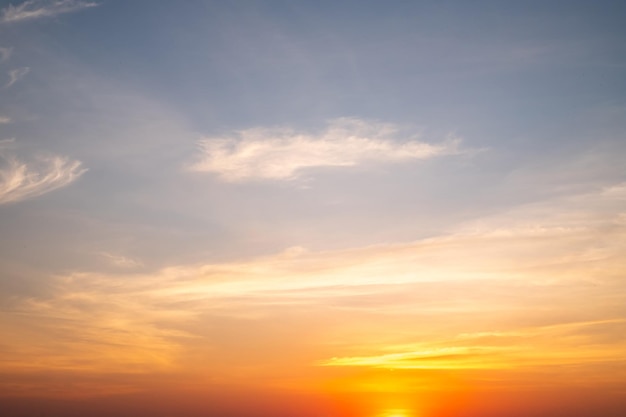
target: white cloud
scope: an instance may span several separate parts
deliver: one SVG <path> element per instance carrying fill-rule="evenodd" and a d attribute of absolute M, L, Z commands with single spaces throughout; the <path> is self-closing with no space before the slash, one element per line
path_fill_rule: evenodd
<path fill-rule="evenodd" d="M 202 154 L 200 161 L 190 166 L 193 171 L 216 173 L 224 181 L 238 182 L 259 179 L 288 180 L 297 178 L 303 169 L 318 167 L 343 167 L 354 166 L 370 162 L 394 162 L 428 158 L 457 152 L 458 140 L 452 140 L 436 145 L 418 141 L 414 135 L 404 140 L 399 140 L 398 129 L 391 124 L 373 123 L 355 119 L 336 119 L 322 132 L 315 134 L 285 129 L 256 128 L 243 130 L 226 137 L 209 137 L 199 142 Z"/>
<path fill-rule="evenodd" d="M 282 252 L 262 257 L 239 261 L 173 266 L 154 272 L 117 277 L 98 273 L 78 274 L 97 293 L 105 294 L 108 287 L 122 288 L 172 300 L 184 301 L 236 297 L 258 298 L 302 295 L 306 297 L 328 297 L 330 292 L 351 291 L 359 287 L 369 287 L 378 292 L 382 287 L 421 283 L 468 283 L 473 281 L 498 283 L 541 285 L 610 280 L 613 273 L 623 270 L 626 229 L 614 222 L 623 212 L 619 196 L 604 194 L 604 189 L 591 193 L 546 202 L 535 208 L 525 207 L 526 217 L 515 211 L 485 218 L 478 229 L 475 222 L 455 228 L 447 234 L 411 242 L 318 252 L 299 247 L 291 247 Z M 101 254 L 112 261 L 137 262 L 122 255 Z"/>
<path fill-rule="evenodd" d="M 38 196 L 70 184 L 78 178 L 86 171 L 79 161 L 73 161 L 63 157 L 57 156 L 43 157 L 32 163 L 23 162 L 12 156 L 5 155 L 0 145 L 0 204 L 11 203 Z"/>
<path fill-rule="evenodd" d="M 77 11 L 86 8 L 97 6 L 98 4 L 94 2 L 87 2 L 79 0 L 52 0 L 48 1 L 42 0 L 28 0 L 17 6 L 10 5 L 2 10 L 2 16 L 1 21 L 5 23 L 12 22 L 16 22 L 26 20 L 32 20 L 41 18 L 52 17 L 62 14 Z"/>
<path fill-rule="evenodd" d="M 21 67 L 23 68 L 19 68 L 9 71 L 8 76 L 9 74 L 9 81 L 5 84 L 5 88 L 8 88 L 15 84 L 16 82 L 20 80 L 26 75 L 27 75 L 30 70 L 30 68 L 26 67 Z"/>
<path fill-rule="evenodd" d="M 13 48 L 5 47 L 0 47 L 0 62 L 2 62 L 9 59 L 12 53 Z"/>
<path fill-rule="evenodd" d="M 9 117 L 5 116 L 0 116 L 0 124 L 7 124 L 11 123 L 11 119 Z"/>
<path fill-rule="evenodd" d="M 141 262 L 132 258 L 120 255 L 118 255 L 106 252 L 101 252 L 101 255 L 105 258 L 112 264 L 117 267 L 124 268 L 135 268 L 143 265 Z"/>

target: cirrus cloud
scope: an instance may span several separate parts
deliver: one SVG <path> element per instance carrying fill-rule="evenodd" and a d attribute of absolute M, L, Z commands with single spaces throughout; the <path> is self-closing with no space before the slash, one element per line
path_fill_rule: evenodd
<path fill-rule="evenodd" d="M 39 0 L 28 0 L 16 6 L 11 4 L 2 10 L 1 22 L 6 23 L 37 19 L 42 18 L 51 17 L 80 10 L 86 8 L 97 6 L 98 4 L 94 2 L 87 2 L 79 0 L 55 0 L 51 1 Z"/>
<path fill-rule="evenodd" d="M 400 138 L 398 128 L 390 124 L 368 122 L 358 119 L 343 118 L 332 121 L 326 129 L 316 134 L 281 128 L 255 128 L 242 130 L 226 137 L 207 137 L 199 142 L 201 154 L 199 160 L 190 167 L 192 171 L 216 173 L 220 179 L 230 182 L 242 182 L 261 179 L 276 180 L 291 180 L 297 178 L 303 170 L 322 167 L 347 167 L 370 163 L 384 163 L 433 158 L 437 156 L 457 153 L 459 140 L 454 138 L 439 144 L 431 144 L 417 140 L 417 135 L 412 135 L 407 139 Z"/>
<path fill-rule="evenodd" d="M 30 68 L 28 67 L 21 67 L 23 68 L 19 68 L 9 71 L 8 76 L 9 74 L 9 79 L 7 83 L 5 84 L 5 88 L 9 88 L 24 77 L 30 72 Z"/>
<path fill-rule="evenodd" d="M 36 158 L 35 162 L 25 162 L 12 155 L 8 155 L 0 145 L 0 204 L 12 203 L 39 196 L 72 183 L 87 170 L 81 167 L 81 162 L 55 155 Z M 0 143 L 9 143 L 13 141 L 1 141 Z"/>
<path fill-rule="evenodd" d="M 455 228 L 447 234 L 412 242 L 312 252 L 298 247 L 258 258 L 175 265 L 152 271 L 130 270 L 132 258 L 119 253 L 100 253 L 119 267 L 130 267 L 124 272 L 71 272 L 50 276 L 54 290 L 37 297 L 16 297 L 6 320 L 0 321 L 0 333 L 12 335 L 0 345 L 0 368 L 17 373 L 78 371 L 98 376 L 111 372 L 143 374 L 186 368 L 188 357 L 224 355 L 210 365 L 194 362 L 192 367 L 210 366 L 210 372 L 231 372 L 232 363 L 281 363 L 298 366 L 278 350 L 256 349 L 259 338 L 247 330 L 255 328 L 275 346 L 315 333 L 330 338 L 311 364 L 326 367 L 360 367 L 413 370 L 529 370 L 546 366 L 577 367 L 581 375 L 597 375 L 597 366 L 624 366 L 623 353 L 626 347 L 623 280 L 626 226 L 615 222 L 623 213 L 624 183 L 614 183 L 588 193 L 553 199 L 522 210 L 484 218 L 481 228 Z M 366 327 L 365 338 L 340 336 L 349 320 L 359 320 Z M 275 332 L 277 322 L 293 324 L 284 334 Z M 246 357 L 233 355 L 233 343 L 242 351 Z M 0 378 L 0 389 L 14 389 Z M 412 323 L 410 333 L 402 323 Z M 602 374 L 598 380 L 611 381 Z M 371 340 L 371 333 L 382 335 Z M 21 341 L 31 340 L 26 348 Z"/>

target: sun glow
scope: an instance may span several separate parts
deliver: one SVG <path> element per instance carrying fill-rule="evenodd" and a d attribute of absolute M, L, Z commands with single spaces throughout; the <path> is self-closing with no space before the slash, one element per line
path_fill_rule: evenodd
<path fill-rule="evenodd" d="M 415 415 L 408 410 L 404 409 L 390 409 L 384 411 L 376 417 L 416 417 Z"/>

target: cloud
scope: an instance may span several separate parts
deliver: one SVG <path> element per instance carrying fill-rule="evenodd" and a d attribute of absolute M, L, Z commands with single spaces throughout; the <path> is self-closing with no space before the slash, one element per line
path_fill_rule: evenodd
<path fill-rule="evenodd" d="M 0 156 L 2 156 L 2 153 L 3 149 L 10 149 L 14 147 L 15 145 L 15 139 L 13 138 L 9 138 L 11 139 L 4 139 L 0 140 Z"/>
<path fill-rule="evenodd" d="M 5 116 L 0 116 L 0 124 L 7 124 L 11 123 L 11 119 L 9 117 Z"/>
<path fill-rule="evenodd" d="M 493 360 L 494 353 L 498 349 L 488 348 L 475 348 L 463 346 L 454 346 L 406 352 L 391 353 L 362 357 L 335 357 L 318 363 L 322 366 L 363 366 L 390 369 L 478 369 L 483 368 L 494 369 L 504 365 Z"/>
<path fill-rule="evenodd" d="M 82 168 L 80 161 L 72 161 L 65 157 L 55 156 L 40 157 L 35 162 L 29 163 L 23 162 L 13 156 L 7 154 L 0 145 L 0 204 L 12 203 L 36 197 L 67 185 L 79 178 L 86 170 Z"/>
<path fill-rule="evenodd" d="M 265 369 L 274 377 L 277 362 L 281 369 L 319 365 L 324 372 L 338 372 L 346 366 L 379 369 L 479 369 L 504 370 L 551 366 L 562 366 L 592 369 L 620 359 L 626 346 L 623 270 L 625 266 L 626 224 L 617 222 L 624 213 L 625 184 L 619 182 L 586 194 L 564 197 L 486 218 L 480 222 L 451 230 L 448 234 L 412 242 L 328 251 L 310 251 L 297 247 L 273 254 L 250 259 L 175 265 L 152 271 L 126 269 L 115 273 L 74 271 L 48 277 L 52 289 L 35 297 L 14 297 L 7 319 L 0 323 L 0 333 L 11 335 L 0 347 L 0 367 L 16 372 L 71 370 L 103 374 L 108 372 L 137 373 L 191 369 L 195 372 L 230 375 L 233 369 Z M 312 339 L 322 340 L 314 355 L 301 352 Z M 119 253 L 101 255 L 122 265 L 131 259 Z"/>
<path fill-rule="evenodd" d="M 618 357 L 625 344 L 626 338 L 621 336 L 626 325 L 626 318 L 587 321 L 575 321 L 550 325 L 523 327 L 514 332 L 481 332 L 470 337 L 466 334 L 462 334 L 455 340 L 432 340 L 426 343 L 382 347 L 379 352 L 366 356 L 357 356 L 335 357 L 317 362 L 321 366 L 353 366 L 392 369 L 503 369 L 524 366 L 568 366 L 585 364 L 593 366 L 598 363 L 614 361 Z M 466 343 L 472 339 L 476 338 L 476 343 Z M 585 349 L 581 351 L 581 345 L 587 344 Z"/>
<path fill-rule="evenodd" d="M 101 252 L 101 255 L 109 261 L 113 265 L 117 267 L 124 268 L 136 268 L 144 265 L 139 261 L 132 258 L 120 255 L 113 254 L 106 252 Z"/>
<path fill-rule="evenodd" d="M 19 68 L 9 71 L 8 76 L 9 74 L 9 81 L 5 84 L 5 88 L 8 88 L 15 84 L 16 82 L 20 80 L 26 75 L 29 73 L 30 69 L 29 67 L 21 67 L 23 68 Z"/>
<path fill-rule="evenodd" d="M 0 47 L 0 63 L 9 59 L 12 53 L 13 48 L 5 47 Z"/>
<path fill-rule="evenodd" d="M 98 5 L 97 3 L 78 0 L 28 0 L 17 6 L 11 5 L 2 10 L 1 22 L 6 23 L 17 22 L 27 20 L 33 20 L 42 18 L 53 17 L 62 14 L 73 12 Z"/>
<path fill-rule="evenodd" d="M 398 130 L 394 125 L 368 122 L 357 119 L 336 119 L 323 131 L 317 134 L 284 129 L 255 128 L 243 130 L 226 137 L 209 137 L 199 142 L 201 153 L 200 160 L 191 166 L 192 171 L 215 173 L 224 181 L 239 182 L 263 179 L 276 180 L 290 180 L 298 177 L 304 169 L 324 167 L 347 167 L 370 163 L 383 163 L 432 158 L 437 156 L 456 153 L 459 140 L 455 139 L 436 145 L 418 141 L 414 135 L 406 140 L 398 140 Z"/>
<path fill-rule="evenodd" d="M 175 265 L 145 275 L 133 274 L 135 278 L 121 277 L 121 281 L 134 282 L 132 291 L 145 289 L 153 296 L 182 301 L 236 296 L 259 297 L 281 294 L 289 296 L 301 293 L 316 297 L 350 287 L 372 288 L 377 291 L 383 286 L 395 287 L 415 283 L 470 283 L 476 281 L 498 283 L 520 282 L 541 285 L 558 285 L 574 281 L 598 283 L 618 272 L 624 265 L 622 254 L 626 251 L 623 200 L 626 193 L 626 184 L 620 183 L 591 192 L 527 206 L 460 225 L 446 234 L 410 242 L 377 245 L 329 251 L 310 251 L 300 247 L 292 247 L 278 253 L 239 261 Z M 105 286 L 94 290 L 102 293 L 116 279 L 96 273 L 81 273 L 87 280 L 72 281 Z M 110 261 L 121 266 L 139 265 L 138 261 L 124 255 L 100 252 Z M 148 285 L 142 289 L 142 282 Z"/>

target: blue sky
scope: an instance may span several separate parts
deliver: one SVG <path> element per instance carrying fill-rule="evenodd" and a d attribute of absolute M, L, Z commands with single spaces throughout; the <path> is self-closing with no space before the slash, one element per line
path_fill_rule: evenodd
<path fill-rule="evenodd" d="M 98 297 L 124 288 L 128 279 L 162 286 L 175 294 L 210 290 L 186 284 L 191 275 L 218 277 L 212 284 L 235 283 L 223 291 L 240 294 L 332 286 L 333 277 L 348 290 L 366 284 L 414 284 L 416 269 L 453 289 L 500 274 L 515 282 L 501 291 L 505 299 L 520 289 L 513 266 L 535 264 L 540 278 L 524 280 L 535 284 L 545 278 L 559 293 L 577 258 L 590 260 L 582 269 L 610 288 L 597 294 L 605 320 L 626 320 L 619 299 L 626 289 L 614 281 L 623 256 L 626 137 L 626 5 L 619 1 L 475 1 L 195 1 L 32 0 L 0 3 L 0 305 L 9 324 L 17 313 L 42 314 L 41 305 L 64 316 L 68 293 L 90 292 L 81 312 L 99 311 Z M 570 305 L 586 286 L 574 278 L 560 314 L 573 320 Z M 218 319 L 191 303 L 176 313 L 212 321 Z M 53 322 L 38 341 L 44 345 L 60 331 Z M 404 256 L 439 241 L 431 255 Z M 330 265 L 316 278 L 310 275 L 309 264 Z M 185 342 L 171 342 L 169 333 L 148 333 L 185 349 Z M 111 307 L 119 317 L 133 312 L 118 305 Z M 181 324 L 175 330 L 205 337 Z M 528 308 L 535 302 L 522 296 L 518 303 Z M 16 336 L 12 353 L 27 336 Z M 130 285 L 127 297 L 142 291 Z M 112 288 L 100 283 L 122 280 Z"/>
<path fill-rule="evenodd" d="M 51 9 L 49 15 L 2 23 L 5 83 L 0 108 L 10 122 L 2 124 L 2 139 L 13 139 L 7 153 L 33 158 L 43 153 L 81 162 L 78 181 L 53 193 L 3 207 L 9 245 L 22 238 L 48 252 L 51 241 L 61 238 L 76 250 L 56 244 L 55 267 L 70 268 L 89 233 L 106 235 L 101 245 L 121 245 L 135 226 L 139 235 L 153 242 L 165 238 L 158 256 L 193 256 L 233 256 L 231 246 L 261 253 L 295 245 L 363 245 L 414 239 L 445 231 L 450 223 L 561 192 L 582 191 L 621 181 L 624 119 L 624 33 L 619 2 L 590 6 L 587 2 L 513 5 L 488 2 L 473 5 L 439 2 L 399 2 L 385 6 L 375 3 L 240 2 L 234 3 L 190 2 L 174 7 L 166 2 L 67 2 L 68 10 L 54 10 L 53 3 L 33 2 L 29 9 Z M 285 128 L 316 135 L 340 117 L 393 126 L 402 131 L 389 136 L 402 142 L 419 135 L 427 143 L 442 143 L 454 137 L 461 141 L 457 154 L 417 163 L 371 164 L 372 168 L 318 170 L 295 181 L 261 181 L 225 186 L 212 175 L 192 175 L 185 169 L 197 159 L 197 141 L 241 130 Z M 245 244 L 246 222 L 272 224 L 257 246 Z M 136 241 L 129 250 L 151 252 Z M 105 230 L 116 224 L 123 225 L 121 234 Z M 336 236 L 329 243 L 325 237 L 331 229 Z M 175 239 L 193 242 L 193 249 Z"/>
<path fill-rule="evenodd" d="M 186 178 L 182 167 L 192 159 L 198 139 L 243 129 L 285 127 L 300 131 L 320 131 L 331 121 L 343 117 L 396 125 L 408 131 L 397 140 L 419 133 L 428 142 L 441 142 L 454 135 L 462 139 L 463 157 L 445 158 L 445 163 L 402 164 L 396 172 L 386 165 L 386 178 L 375 176 L 362 180 L 348 170 L 330 181 L 346 181 L 341 187 L 312 186 L 305 197 L 297 187 L 255 183 L 250 189 L 252 204 L 270 205 L 265 195 L 277 192 L 278 201 L 291 201 L 304 216 L 325 218 L 321 202 L 349 192 L 346 211 L 359 213 L 367 224 L 381 222 L 376 192 L 398 200 L 397 211 L 425 212 L 455 202 L 464 206 L 505 205 L 553 192 L 558 187 L 605 180 L 620 173 L 603 161 L 582 161 L 603 152 L 608 159 L 623 150 L 624 50 L 620 2 L 591 6 L 584 2 L 516 5 L 488 2 L 470 5 L 447 2 L 399 2 L 388 5 L 357 2 L 240 2 L 234 3 L 190 2 L 174 7 L 166 2 L 131 2 L 109 1 L 90 8 L 77 1 L 74 11 L 2 24 L 3 40 L 12 53 L 2 64 L 5 72 L 28 67 L 28 74 L 3 92 L 2 110 L 13 122 L 3 125 L 4 138 L 14 138 L 18 149 L 34 148 L 80 160 L 88 171 L 78 184 L 62 191 L 67 199 L 86 193 L 96 212 L 111 216 L 146 216 L 162 228 L 161 216 L 168 217 L 180 228 L 197 227 L 189 211 L 196 203 L 199 210 L 209 209 L 214 177 Z M 192 200 L 190 205 L 180 204 L 169 213 L 154 202 L 147 208 L 117 197 L 126 192 L 138 197 L 167 199 L 166 187 L 192 181 L 199 190 L 180 197 Z M 503 179 L 525 169 L 522 175 L 555 176 L 559 170 L 562 182 L 544 190 L 536 184 L 522 184 L 513 192 Z M 205 231 L 219 234 L 224 222 L 203 213 Z M 220 205 L 235 195 L 224 190 Z M 593 171 L 581 173 L 577 164 L 598 165 L 581 168 Z M 265 207 L 272 217 L 280 208 Z"/>

